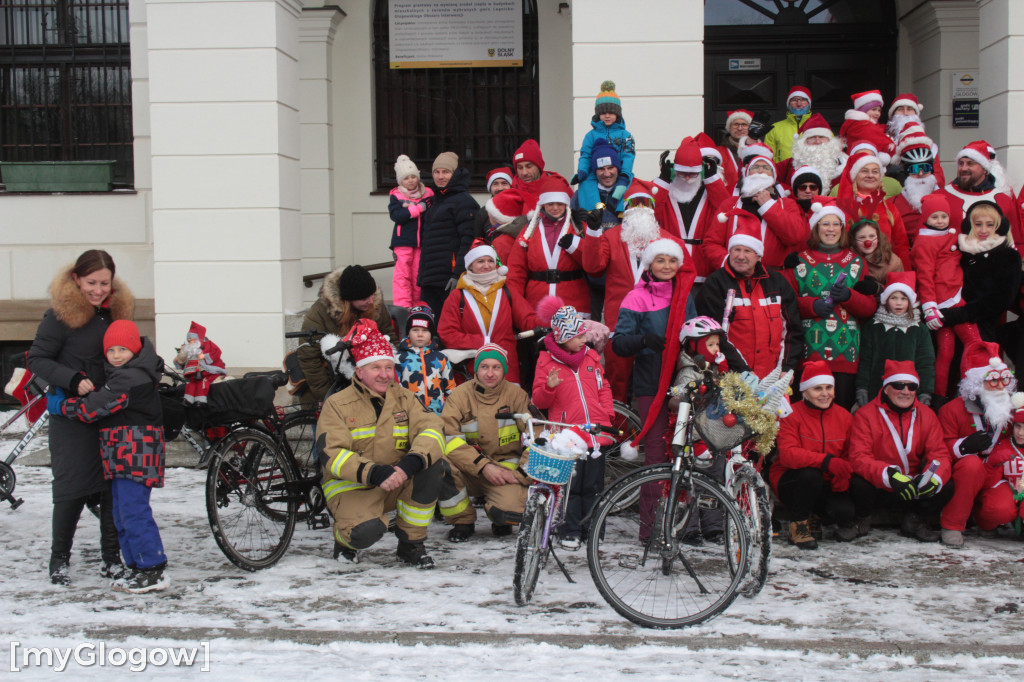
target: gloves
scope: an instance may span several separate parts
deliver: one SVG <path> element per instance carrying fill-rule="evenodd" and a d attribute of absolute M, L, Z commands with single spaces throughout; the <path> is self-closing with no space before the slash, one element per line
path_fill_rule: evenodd
<path fill-rule="evenodd" d="M 572 212 L 572 220 L 577 225 L 584 226 L 592 230 L 600 230 L 603 215 L 603 210 L 594 209 L 589 211 L 584 209 L 574 209 Z"/>
<path fill-rule="evenodd" d="M 371 487 L 378 487 L 393 474 L 395 470 L 393 466 L 374 464 L 366 481 Z"/>
<path fill-rule="evenodd" d="M 673 169 L 673 162 L 668 161 L 669 151 L 665 150 L 659 157 L 659 166 L 660 168 L 659 179 L 666 183 L 670 183 L 672 179 Z"/>
<path fill-rule="evenodd" d="M 557 243 L 560 248 L 564 250 L 568 250 L 572 246 L 574 235 L 570 233 L 567 233 L 560 238 Z"/>
<path fill-rule="evenodd" d="M 859 388 L 855 390 L 856 401 L 859 406 L 863 406 L 867 404 L 870 400 L 867 389 Z"/>
<path fill-rule="evenodd" d="M 866 276 L 854 285 L 853 289 L 859 293 L 870 296 L 875 296 L 879 294 L 882 288 L 879 282 L 870 276 Z"/>
<path fill-rule="evenodd" d="M 407 477 L 411 479 L 417 473 L 424 468 L 425 462 L 422 456 L 412 452 L 408 452 L 394 467 L 400 469 L 405 473 Z"/>
<path fill-rule="evenodd" d="M 890 466 L 886 470 L 888 480 L 893 491 L 904 501 L 911 501 L 917 497 L 917 491 L 911 478 L 900 472 L 898 468 Z"/>
<path fill-rule="evenodd" d="M 844 284 L 834 283 L 830 289 L 829 295 L 834 303 L 843 303 L 850 299 L 851 295 L 850 289 Z"/>
<path fill-rule="evenodd" d="M 579 173 L 573 175 L 569 182 L 569 184 L 574 186 L 578 184 L 586 176 L 582 177 L 581 177 Z"/>
<path fill-rule="evenodd" d="M 824 299 L 817 299 L 813 302 L 812 307 L 814 312 L 818 317 L 823 319 L 828 317 L 833 313 L 834 305 Z"/>
<path fill-rule="evenodd" d="M 458 282 L 458 278 L 452 276 L 448 281 L 445 287 L 445 292 L 451 292 L 457 286 Z"/>
<path fill-rule="evenodd" d="M 918 394 L 918 399 L 922 404 L 926 406 L 930 406 L 931 398 L 931 394 Z"/>
<path fill-rule="evenodd" d="M 748 137 L 753 140 L 763 141 L 765 137 L 771 128 L 771 115 L 765 111 L 759 111 L 754 117 L 749 126 L 748 131 Z"/>
<path fill-rule="evenodd" d="M 647 348 L 659 353 L 663 351 L 666 345 L 666 337 L 651 333 L 648 333 L 643 335 L 642 345 Z"/>
<path fill-rule="evenodd" d="M 1013 458 L 1015 453 L 1012 448 L 1005 446 L 996 449 L 986 458 L 985 463 L 992 467 L 1001 467 Z"/>
<path fill-rule="evenodd" d="M 852 465 L 846 460 L 828 453 L 822 463 L 821 468 L 823 472 L 829 472 L 832 476 L 831 487 L 834 492 L 845 492 L 849 487 L 849 482 L 853 472 Z"/>
<path fill-rule="evenodd" d="M 713 157 L 709 156 L 702 157 L 702 172 L 704 178 L 710 178 L 717 174 L 718 166 L 717 160 Z"/>
<path fill-rule="evenodd" d="M 611 195 L 616 201 L 621 200 L 627 188 L 627 185 L 617 185 L 613 191 L 612 191 Z"/>
<path fill-rule="evenodd" d="M 913 484 L 917 491 L 918 499 L 926 499 L 933 496 L 941 490 L 942 482 L 940 478 L 934 474 L 930 475 L 927 481 L 922 480 L 926 472 L 923 472 L 913 479 Z"/>
<path fill-rule="evenodd" d="M 539 326 L 532 329 L 534 338 L 539 339 L 549 333 L 551 329 L 543 326 Z"/>
<path fill-rule="evenodd" d="M 54 392 L 47 395 L 47 411 L 52 415 L 62 416 L 61 405 L 66 399 L 66 395 L 63 389 L 59 387 L 55 387 Z"/>
<path fill-rule="evenodd" d="M 992 438 L 986 431 L 976 431 L 962 440 L 959 446 L 960 455 L 976 454 L 982 452 L 992 446 Z"/>
<path fill-rule="evenodd" d="M 942 319 L 943 315 L 939 310 L 934 302 L 925 302 L 922 306 L 924 313 L 924 318 L 927 326 L 930 330 L 935 331 L 943 327 Z"/>

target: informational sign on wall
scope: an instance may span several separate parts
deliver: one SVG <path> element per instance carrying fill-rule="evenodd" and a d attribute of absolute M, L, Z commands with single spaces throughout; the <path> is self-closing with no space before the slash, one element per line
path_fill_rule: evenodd
<path fill-rule="evenodd" d="M 390 69 L 423 68 L 512 67 L 523 66 L 523 39 L 522 0 L 389 0 L 389 21 Z"/>
<path fill-rule="evenodd" d="M 952 72 L 953 128 L 980 128 L 980 90 L 978 76 L 978 72 L 974 71 Z"/>
<path fill-rule="evenodd" d="M 952 72 L 952 99 L 957 100 L 975 100 L 980 98 L 979 89 L 978 73 L 974 71 L 966 72 Z"/>

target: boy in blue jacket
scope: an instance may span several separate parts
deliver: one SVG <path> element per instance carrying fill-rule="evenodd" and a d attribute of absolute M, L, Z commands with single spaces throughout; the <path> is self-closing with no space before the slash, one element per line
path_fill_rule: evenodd
<path fill-rule="evenodd" d="M 631 133 L 626 129 L 622 116 L 621 100 L 615 91 L 615 83 L 611 81 L 604 81 L 595 103 L 595 114 L 592 119 L 592 130 L 587 133 L 582 144 L 577 172 L 570 184 L 576 184 L 588 178 L 595 170 L 592 166 L 592 157 L 594 148 L 598 141 L 603 139 L 617 151 L 621 162 L 619 182 L 613 192 L 613 196 L 616 202 L 621 199 L 633 177 L 633 167 L 635 159 L 635 142 Z"/>
<path fill-rule="evenodd" d="M 413 392 L 424 406 L 437 414 L 441 413 L 445 400 L 455 385 L 452 379 L 450 362 L 445 354 L 439 351 L 435 340 L 436 330 L 433 314 L 428 306 L 421 304 L 412 308 L 406 324 L 406 337 L 400 343 L 397 355 L 398 361 L 396 368 L 401 385 Z"/>

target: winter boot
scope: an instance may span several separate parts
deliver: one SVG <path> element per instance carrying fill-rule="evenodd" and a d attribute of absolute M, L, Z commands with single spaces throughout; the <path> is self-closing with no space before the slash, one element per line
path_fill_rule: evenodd
<path fill-rule="evenodd" d="M 797 522 L 790 522 L 789 527 L 789 542 L 804 550 L 814 550 L 818 548 L 817 542 L 811 534 L 808 525 L 808 521 L 799 521 Z"/>
<path fill-rule="evenodd" d="M 581 545 L 581 539 L 578 537 L 571 537 L 565 537 L 560 539 L 560 547 L 568 551 L 576 551 L 580 549 Z"/>
<path fill-rule="evenodd" d="M 162 564 L 148 569 L 137 569 L 130 578 L 124 584 L 124 591 L 135 594 L 139 594 L 165 590 L 169 584 L 169 579 L 165 572 L 166 564 Z"/>
<path fill-rule="evenodd" d="M 358 563 L 359 559 L 357 550 L 347 547 L 336 540 L 335 541 L 333 551 L 333 558 L 341 563 Z"/>
<path fill-rule="evenodd" d="M 858 527 L 856 522 L 846 525 L 839 525 L 836 530 L 835 539 L 838 542 L 849 542 L 858 538 Z"/>
<path fill-rule="evenodd" d="M 940 534 L 928 527 L 918 514 L 914 513 L 906 513 L 901 523 L 900 535 L 915 539 L 921 542 L 937 542 L 940 538 Z"/>
<path fill-rule="evenodd" d="M 871 530 L 871 516 L 869 516 L 856 519 L 856 523 L 857 537 L 863 537 L 868 535 Z"/>
<path fill-rule="evenodd" d="M 112 580 L 118 580 L 126 577 L 132 572 L 129 568 L 121 562 L 119 558 L 115 560 L 104 558 L 100 573 L 101 577 Z"/>
<path fill-rule="evenodd" d="M 69 562 L 70 558 L 70 554 L 52 554 L 49 563 L 49 574 L 51 583 L 55 585 L 66 586 L 70 586 L 71 583 Z"/>
<path fill-rule="evenodd" d="M 816 513 L 811 513 L 808 519 L 808 529 L 810 533 L 815 540 L 820 542 L 823 538 L 823 532 L 821 523 L 821 519 Z"/>
<path fill-rule="evenodd" d="M 510 524 L 492 524 L 492 532 L 495 537 L 505 537 L 511 535 L 514 527 Z"/>
<path fill-rule="evenodd" d="M 947 529 L 943 528 L 941 531 L 941 544 L 948 547 L 956 549 L 960 549 L 964 547 L 964 540 L 963 533 L 960 531 Z"/>
<path fill-rule="evenodd" d="M 397 552 L 398 558 L 407 564 L 415 567 L 421 570 L 429 570 L 435 568 L 434 560 L 426 553 L 425 547 L 423 542 L 413 542 L 400 540 L 398 545 Z"/>
<path fill-rule="evenodd" d="M 449 531 L 448 536 L 448 540 L 453 543 L 463 543 L 469 540 L 475 533 L 475 528 L 473 524 L 455 524 Z"/>

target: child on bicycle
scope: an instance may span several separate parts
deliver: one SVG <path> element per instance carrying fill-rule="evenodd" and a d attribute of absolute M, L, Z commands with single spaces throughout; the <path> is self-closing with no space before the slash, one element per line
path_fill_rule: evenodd
<path fill-rule="evenodd" d="M 136 324 L 127 320 L 117 320 L 108 327 L 103 338 L 107 379 L 104 386 L 81 397 L 68 398 L 59 405 L 62 416 L 86 422 L 101 421 L 100 436 L 105 478 L 111 481 L 114 517 L 122 554 L 129 569 L 129 574 L 112 582 L 112 589 L 136 593 L 165 590 L 170 582 L 165 572 L 167 562 L 158 527 L 154 521 L 150 501 L 151 488 L 163 486 L 165 457 L 162 408 L 157 386 L 164 365 L 148 337 L 140 337 Z"/>
<path fill-rule="evenodd" d="M 426 408 L 440 415 L 446 399 L 454 386 L 450 362 L 446 355 L 439 351 L 435 339 L 436 329 L 433 315 L 428 305 L 420 304 L 411 309 L 406 325 L 406 336 L 400 343 L 397 355 L 398 363 L 396 367 L 401 385 L 413 392 Z"/>
<path fill-rule="evenodd" d="M 586 323 L 573 306 L 563 306 L 560 298 L 544 297 L 538 306 L 538 318 L 550 321 L 551 333 L 543 338 L 543 349 L 539 355 L 533 387 L 533 403 L 540 408 L 549 410 L 549 419 L 565 423 L 611 425 L 614 411 L 610 385 L 605 378 L 599 354 L 585 344 Z M 603 489 L 605 470 L 605 458 L 598 456 L 577 461 L 569 493 L 565 521 L 559 530 L 561 547 L 571 551 L 578 549 L 587 530 L 581 526 Z M 599 445 L 612 443 L 607 438 L 587 435 L 588 448 L 599 455 Z"/>

